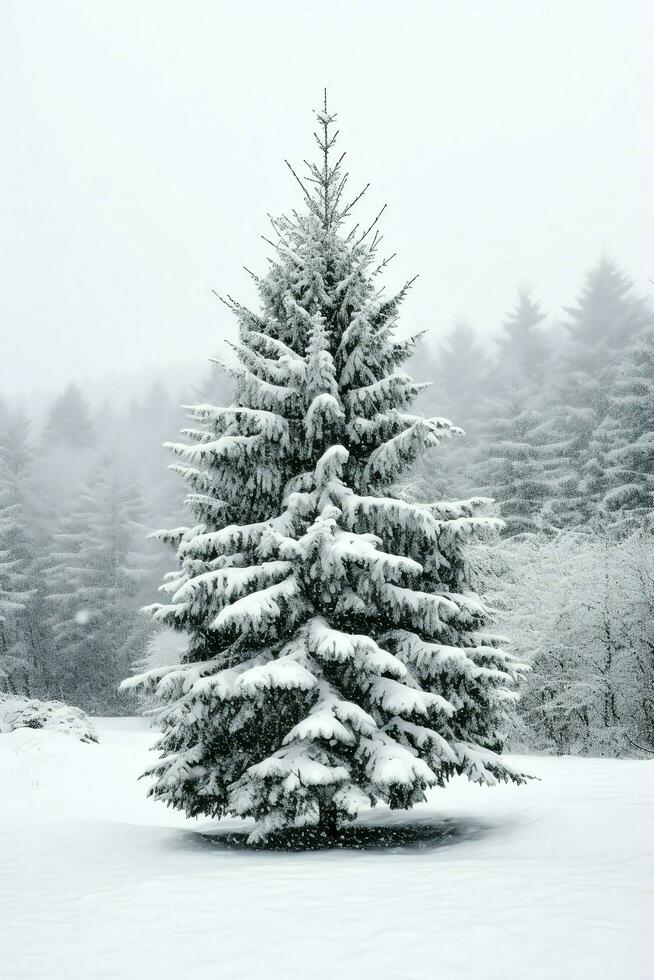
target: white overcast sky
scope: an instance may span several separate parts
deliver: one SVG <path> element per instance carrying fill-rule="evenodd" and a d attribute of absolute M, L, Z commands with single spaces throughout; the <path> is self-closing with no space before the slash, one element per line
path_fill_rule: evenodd
<path fill-rule="evenodd" d="M 442 333 L 458 315 L 490 334 L 514 299 L 517 284 L 530 284 L 554 312 L 573 299 L 582 275 L 606 251 L 646 289 L 654 271 L 654 4 L 649 0 L 489 0 L 485 2 L 290 0 L 3 0 L 0 40 L 0 252 L 1 391 L 35 390 L 183 361 L 202 364 L 233 331 L 229 315 L 211 295 L 212 287 L 249 299 L 252 285 L 242 267 L 265 269 L 267 212 L 277 213 L 299 202 L 282 159 L 300 160 L 311 151 L 312 115 L 326 84 L 339 119 L 353 186 L 371 180 L 363 218 L 388 201 L 383 227 L 387 249 L 397 252 L 388 285 L 421 273 L 405 310 L 404 325 Z"/>

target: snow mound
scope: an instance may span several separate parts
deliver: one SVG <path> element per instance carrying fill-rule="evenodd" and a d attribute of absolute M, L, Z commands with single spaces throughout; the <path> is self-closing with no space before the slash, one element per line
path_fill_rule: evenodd
<path fill-rule="evenodd" d="M 0 695 L 0 733 L 8 733 L 20 728 L 49 729 L 72 735 L 84 742 L 98 742 L 98 736 L 88 716 L 79 708 L 70 706 L 58 701 L 42 701 L 14 695 Z"/>

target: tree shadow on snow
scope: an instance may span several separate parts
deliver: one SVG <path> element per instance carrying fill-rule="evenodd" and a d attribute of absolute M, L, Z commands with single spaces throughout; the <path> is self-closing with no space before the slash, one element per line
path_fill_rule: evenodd
<path fill-rule="evenodd" d="M 314 828 L 295 828 L 273 834 L 263 842 L 252 844 L 247 841 L 249 831 L 217 830 L 192 833 L 196 843 L 227 851 L 268 852 L 294 852 L 338 850 L 367 851 L 383 851 L 403 854 L 420 851 L 435 850 L 482 838 L 493 829 L 492 825 L 478 820 L 447 818 L 437 821 L 418 821 L 378 825 L 363 823 L 344 826 L 332 835 L 327 835 Z"/>

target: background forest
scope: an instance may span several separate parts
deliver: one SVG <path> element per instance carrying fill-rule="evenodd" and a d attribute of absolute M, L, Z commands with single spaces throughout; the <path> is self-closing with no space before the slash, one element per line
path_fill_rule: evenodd
<path fill-rule="evenodd" d="M 651 515 L 654 502 L 654 325 L 648 298 L 637 295 L 627 275 L 605 258 L 585 277 L 576 300 L 561 311 L 543 311 L 534 295 L 522 290 L 489 344 L 462 321 L 441 338 L 428 333 L 412 368 L 417 379 L 429 382 L 420 398 L 424 413 L 448 417 L 466 432 L 419 461 L 411 490 L 426 499 L 490 497 L 489 512 L 500 514 L 507 526 L 500 540 L 470 548 L 470 558 L 510 649 L 533 668 L 525 681 L 512 738 L 513 746 L 562 753 L 633 755 L 654 750 L 654 558 Z M 171 459 L 161 444 L 185 426 L 182 404 L 230 402 L 227 380 L 213 372 L 185 390 L 163 378 L 125 398 L 98 400 L 95 392 L 72 383 L 32 419 L 23 404 L 0 403 L 0 690 L 62 700 L 96 714 L 132 714 L 139 708 L 131 694 L 117 692 L 118 682 L 136 668 L 170 661 L 171 653 L 182 654 L 179 638 L 139 614 L 140 606 L 153 601 L 171 556 L 147 536 L 153 529 L 184 523 L 182 482 L 166 468 Z"/>

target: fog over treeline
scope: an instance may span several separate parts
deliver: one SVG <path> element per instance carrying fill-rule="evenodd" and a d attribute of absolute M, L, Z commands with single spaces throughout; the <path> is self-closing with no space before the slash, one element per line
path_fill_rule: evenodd
<path fill-rule="evenodd" d="M 353 183 L 370 180 L 370 209 L 386 203 L 384 240 L 397 255 L 387 273 L 397 285 L 418 272 L 422 277 L 406 301 L 403 322 L 432 330 L 465 315 L 484 337 L 495 332 L 518 284 L 530 282 L 555 319 L 558 307 L 572 303 L 582 274 L 607 248 L 644 290 L 651 274 L 651 162 L 652 5 L 641 0 L 553 0 L 547 4 L 411 1 L 401 11 L 389 0 L 332 3 L 333 17 L 299 0 L 273 4 L 256 0 L 242 8 L 196 0 L 189 7 L 168 1 L 35 3 L 9 3 L 2 36 L 0 70 L 10 96 L 0 108 L 0 127 L 7 144 L 0 184 L 0 242 L 5 274 L 0 300 L 0 321 L 12 338 L 0 361 L 0 389 L 16 394 L 143 370 L 191 360 L 200 374 L 203 358 L 213 353 L 216 335 L 236 337 L 227 315 L 218 309 L 211 287 L 250 302 L 253 289 L 243 265 L 261 271 L 267 254 L 265 216 L 297 206 L 296 192 L 283 160 L 301 161 L 310 149 L 311 114 L 326 84 L 339 121 Z"/>
<path fill-rule="evenodd" d="M 467 432 L 422 455 L 409 490 L 427 499 L 490 498 L 484 507 L 505 521 L 501 538 L 470 549 L 470 561 L 478 565 L 499 624 L 511 639 L 513 652 L 532 664 L 513 737 L 516 744 L 567 751 L 620 754 L 651 746 L 654 726 L 654 567 L 651 517 L 654 500 L 654 335 L 650 302 L 613 260 L 603 256 L 580 279 L 578 294 L 556 310 L 543 309 L 536 291 L 520 289 L 490 343 L 464 320 L 420 339 L 410 367 L 417 379 L 430 382 L 418 399 L 424 414 L 448 417 Z M 141 607 L 156 600 L 163 574 L 173 565 L 173 556 L 146 535 L 156 528 L 188 525 L 183 482 L 168 467 L 173 459 L 162 443 L 177 439 L 186 422 L 182 404 L 230 404 L 231 386 L 221 369 L 208 361 L 202 371 L 136 372 L 119 385 L 71 382 L 53 397 L 4 398 L 0 410 L 0 682 L 6 691 L 63 700 L 97 713 L 134 712 L 133 697 L 116 691 L 119 681 L 139 666 L 181 654 L 180 640 L 139 613 Z"/>

